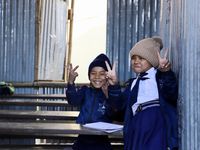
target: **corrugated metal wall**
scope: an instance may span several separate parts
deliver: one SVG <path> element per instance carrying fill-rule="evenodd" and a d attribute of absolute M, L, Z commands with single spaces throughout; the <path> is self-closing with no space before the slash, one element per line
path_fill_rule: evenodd
<path fill-rule="evenodd" d="M 1 0 L 0 3 L 0 46 L 0 80 L 11 81 L 34 81 L 34 60 L 35 50 L 34 52 L 35 46 L 35 0 Z"/>
<path fill-rule="evenodd" d="M 107 19 L 107 49 L 107 53 L 112 61 L 118 61 L 118 74 L 120 81 L 124 82 L 131 77 L 132 73 L 130 66 L 129 52 L 133 45 L 139 40 L 145 37 L 150 37 L 148 36 L 156 35 L 158 32 L 160 13 L 160 0 L 108 0 Z"/>
<path fill-rule="evenodd" d="M 32 82 L 35 80 L 64 80 L 64 70 L 67 46 L 67 19 L 68 1 L 58 0 L 1 0 L 0 3 L 0 59 L 0 81 L 19 82 Z M 38 2 L 42 5 L 37 6 Z M 40 15 L 37 11 L 41 12 Z M 35 29 L 41 29 L 39 31 Z"/>
<path fill-rule="evenodd" d="M 31 83 L 37 80 L 55 80 L 60 81 L 64 79 L 64 70 L 67 47 L 67 37 L 66 33 L 67 29 L 67 19 L 68 1 L 58 0 L 12 0 L 1 0 L 0 3 L 0 59 L 0 81 L 15 82 L 27 82 Z M 41 90 L 22 88 L 16 89 L 16 93 L 36 93 Z M 55 91 L 54 89 L 48 91 Z"/>
<path fill-rule="evenodd" d="M 178 72 L 179 82 L 179 99 L 180 105 L 179 103 L 180 117 L 180 130 L 181 138 L 180 145 L 181 143 L 180 150 L 200 150 L 200 113 L 199 109 L 200 105 L 200 74 L 199 76 L 200 70 L 200 58 L 199 60 L 200 52 L 200 22 L 199 13 L 200 5 L 199 0 L 193 0 L 192 2 L 189 0 L 179 0 L 175 1 L 173 0 L 169 0 L 167 5 L 171 7 L 170 8 L 169 15 L 170 16 L 169 25 L 170 25 L 169 29 L 169 41 L 171 49 L 173 53 L 172 57 L 176 72 Z M 163 8 L 165 8 L 166 4 L 163 2 Z"/>
<path fill-rule="evenodd" d="M 43 24 L 40 24 L 41 28 L 40 36 L 39 49 L 38 71 L 38 75 L 37 79 L 40 80 L 63 80 L 64 78 L 64 71 L 65 61 L 67 46 L 67 37 L 66 33 L 67 27 L 68 4 L 66 1 L 60 0 L 42 0 L 41 3 L 41 23 Z"/>

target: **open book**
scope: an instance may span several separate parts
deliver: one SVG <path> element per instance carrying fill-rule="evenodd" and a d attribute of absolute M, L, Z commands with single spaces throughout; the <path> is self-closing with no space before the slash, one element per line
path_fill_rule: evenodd
<path fill-rule="evenodd" d="M 122 130 L 123 129 L 123 125 L 116 124 L 103 122 L 96 122 L 92 123 L 84 124 L 83 126 L 88 128 L 100 130 L 105 132 L 110 133 Z"/>

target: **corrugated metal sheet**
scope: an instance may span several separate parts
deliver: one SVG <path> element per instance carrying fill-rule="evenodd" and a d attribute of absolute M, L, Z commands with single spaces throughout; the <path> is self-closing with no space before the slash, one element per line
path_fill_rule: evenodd
<path fill-rule="evenodd" d="M 68 6 L 66 1 L 60 0 L 42 0 L 41 3 L 41 26 L 39 52 L 39 65 L 38 80 L 63 80 L 64 74 L 64 69 L 65 61 L 67 46 L 66 34 L 67 26 L 67 14 Z"/>
<path fill-rule="evenodd" d="M 168 34 L 169 40 L 169 44 L 171 51 L 174 69 L 177 73 L 179 81 L 179 103 L 180 125 L 180 150 L 200 150 L 200 113 L 199 109 L 200 105 L 200 74 L 199 76 L 200 68 L 200 61 L 198 57 L 200 56 L 200 41 L 199 43 L 200 37 L 200 23 L 199 14 L 200 4 L 198 0 L 193 0 L 192 3 L 188 0 L 179 0 L 175 1 L 171 0 L 162 4 L 164 10 L 168 5 L 170 8 L 168 12 L 163 12 L 166 16 L 169 15 L 168 24 L 169 32 L 162 32 Z"/>
<path fill-rule="evenodd" d="M 35 50 L 34 52 L 35 46 L 35 0 L 1 0 L 0 3 L 0 46 L 0 80 L 11 81 L 34 81 L 34 60 Z"/>
<path fill-rule="evenodd" d="M 0 81 L 19 82 L 32 82 L 36 79 L 43 80 L 63 80 L 64 76 L 64 69 L 66 53 L 67 42 L 66 38 L 67 24 L 67 17 L 68 1 L 58 0 L 1 0 L 0 3 L 0 51 Z M 37 9 L 41 12 L 41 16 L 36 16 L 36 2 L 40 2 L 42 7 Z M 36 35 L 36 28 L 39 23 L 40 29 L 40 35 Z M 38 18 L 42 19 L 36 22 Z M 35 40 L 39 38 L 39 42 Z M 36 47 L 40 47 L 38 48 L 36 52 Z M 36 72 L 33 70 L 36 69 Z M 35 66 L 33 65 L 38 64 Z"/>
<path fill-rule="evenodd" d="M 36 61 L 40 62 L 39 63 L 39 69 L 38 73 L 39 79 L 52 79 L 63 80 L 64 63 L 65 59 L 66 44 L 67 17 L 68 1 L 58 0 L 1 0 L 0 3 L 0 59 L 0 81 L 15 82 L 34 82 L 34 67 L 38 69 L 38 66 L 34 66 Z M 41 92 L 41 90 L 32 88 L 19 88 L 14 92 L 19 93 L 36 93 Z M 40 42 L 36 43 L 37 35 L 35 35 L 36 31 L 37 22 L 41 26 L 40 35 Z M 39 51 L 39 55 L 36 55 L 36 44 L 40 44 Z M 36 16 L 36 9 L 42 12 L 41 16 Z M 63 92 L 63 88 L 58 91 L 56 90 L 57 93 Z M 48 89 L 54 93 L 55 93 L 54 88 Z M 41 7 L 37 6 L 38 3 L 41 3 Z M 35 58 L 40 55 L 39 59 Z M 41 17 L 41 20 L 37 19 Z"/>
<path fill-rule="evenodd" d="M 117 61 L 118 70 L 118 74 L 120 81 L 124 82 L 125 81 L 132 76 L 132 71 L 130 65 L 129 52 L 133 45 L 139 40 L 145 37 L 149 37 L 150 36 L 158 34 L 160 13 L 160 0 L 108 0 L 107 19 L 107 53 L 112 60 L 113 61 Z"/>

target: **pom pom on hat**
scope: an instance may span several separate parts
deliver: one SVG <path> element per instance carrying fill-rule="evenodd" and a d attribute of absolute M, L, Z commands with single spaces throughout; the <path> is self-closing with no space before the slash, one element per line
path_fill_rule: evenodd
<path fill-rule="evenodd" d="M 99 55 L 90 63 L 88 71 L 88 76 L 90 79 L 90 73 L 92 69 L 92 68 L 97 67 L 101 67 L 105 69 L 107 71 L 108 71 L 106 66 L 105 61 L 107 61 L 111 69 L 112 67 L 109 59 L 105 54 L 101 54 Z"/>
<path fill-rule="evenodd" d="M 160 51 L 163 47 L 163 43 L 161 37 L 157 36 L 153 36 L 152 39 L 154 39 L 160 46 Z"/>
<path fill-rule="evenodd" d="M 163 47 L 162 39 L 160 37 L 156 36 L 155 37 L 149 38 L 147 38 L 143 39 L 136 43 L 130 51 L 130 57 L 132 58 L 133 55 L 136 55 L 141 57 L 147 60 L 153 67 L 157 68 L 159 64 L 159 60 L 158 57 L 157 52 L 159 52 Z"/>

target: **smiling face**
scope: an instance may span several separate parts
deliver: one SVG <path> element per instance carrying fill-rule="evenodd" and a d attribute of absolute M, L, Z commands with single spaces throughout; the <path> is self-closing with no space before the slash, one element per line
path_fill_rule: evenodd
<path fill-rule="evenodd" d="M 136 73 L 141 73 L 145 72 L 151 68 L 152 66 L 147 60 L 139 56 L 135 55 L 133 55 L 131 59 L 131 63 L 133 71 Z"/>
<path fill-rule="evenodd" d="M 104 68 L 102 67 L 93 67 L 89 75 L 90 77 L 90 81 L 93 87 L 97 88 L 101 88 L 106 82 L 107 81 L 106 76 L 106 72 Z"/>

